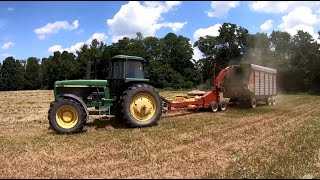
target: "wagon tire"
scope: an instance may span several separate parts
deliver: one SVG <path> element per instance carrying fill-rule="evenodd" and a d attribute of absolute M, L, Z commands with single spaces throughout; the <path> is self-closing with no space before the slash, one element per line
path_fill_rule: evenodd
<path fill-rule="evenodd" d="M 268 97 L 266 101 L 266 102 L 268 106 L 272 105 L 272 98 L 270 97 Z"/>
<path fill-rule="evenodd" d="M 219 106 L 217 102 L 214 101 L 210 103 L 210 107 L 213 113 L 214 111 L 214 113 L 217 112 L 219 110 Z"/>
<path fill-rule="evenodd" d="M 276 104 L 276 99 L 277 98 L 273 97 L 271 99 L 271 104 L 274 105 Z"/>
<path fill-rule="evenodd" d="M 225 111 L 227 107 L 227 103 L 225 101 L 221 101 L 219 104 L 219 110 L 221 111 Z"/>
<path fill-rule="evenodd" d="M 250 98 L 248 102 L 249 108 L 256 108 L 257 102 L 255 98 L 252 98 L 251 100 Z"/>

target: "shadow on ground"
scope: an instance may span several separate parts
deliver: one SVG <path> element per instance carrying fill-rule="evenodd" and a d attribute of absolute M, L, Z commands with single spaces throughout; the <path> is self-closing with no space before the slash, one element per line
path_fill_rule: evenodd
<path fill-rule="evenodd" d="M 95 118 L 93 121 L 89 122 L 86 123 L 86 126 L 95 128 L 96 129 L 104 129 L 109 127 L 113 129 L 126 129 L 130 127 L 127 127 L 125 123 L 120 122 L 117 118 L 113 117 L 98 117 L 100 118 Z"/>

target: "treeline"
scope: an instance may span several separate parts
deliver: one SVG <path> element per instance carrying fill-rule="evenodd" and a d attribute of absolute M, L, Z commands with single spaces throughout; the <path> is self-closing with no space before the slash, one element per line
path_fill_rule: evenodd
<path fill-rule="evenodd" d="M 124 38 L 115 43 L 107 45 L 94 39 L 90 45 L 85 45 L 78 51 L 75 54 L 65 51 L 61 53 L 57 51 L 48 57 L 40 59 L 35 57 L 31 57 L 26 60 L 19 60 L 12 57 L 6 58 L 0 66 L 0 90 L 19 90 L 52 89 L 55 81 L 59 80 L 74 79 L 84 79 L 87 65 L 91 63 L 92 68 L 91 79 L 107 79 L 109 62 L 112 57 L 119 54 L 145 57 L 145 75 L 157 88 L 171 88 L 175 89 L 195 87 L 199 85 L 211 86 L 214 62 L 217 64 L 216 73 L 228 65 L 243 63 L 252 63 L 277 69 L 278 71 L 278 87 L 283 92 L 305 92 L 320 93 L 320 47 L 308 32 L 299 31 L 294 37 L 285 32 L 277 31 L 273 31 L 269 37 L 264 33 L 250 34 L 247 29 L 243 28 L 231 23 L 224 23 L 219 31 L 220 35 L 216 37 L 210 36 L 201 37 L 192 45 L 187 37 L 169 33 L 163 38 L 151 37 L 143 37 L 142 33 L 137 33 L 137 38 Z M 197 61 L 192 59 L 193 53 L 193 46 L 198 47 L 205 56 L 201 59 Z"/>

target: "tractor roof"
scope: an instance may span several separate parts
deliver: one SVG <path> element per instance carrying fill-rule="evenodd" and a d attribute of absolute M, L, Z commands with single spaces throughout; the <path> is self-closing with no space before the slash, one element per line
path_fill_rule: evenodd
<path fill-rule="evenodd" d="M 117 55 L 112 58 L 113 59 L 118 58 L 132 60 L 138 60 L 142 61 L 145 60 L 141 57 L 135 56 L 119 55 Z"/>

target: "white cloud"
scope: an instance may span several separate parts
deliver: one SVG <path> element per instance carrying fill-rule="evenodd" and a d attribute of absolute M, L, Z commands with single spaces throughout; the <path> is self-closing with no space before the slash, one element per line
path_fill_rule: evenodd
<path fill-rule="evenodd" d="M 97 39 L 100 42 L 104 42 L 107 38 L 107 36 L 103 33 L 95 33 L 85 42 L 79 42 L 75 44 L 68 48 L 64 48 L 60 45 L 56 45 L 52 46 L 49 48 L 48 49 L 49 52 L 52 53 L 56 51 L 60 51 L 61 52 L 66 51 L 71 52 L 75 54 L 78 49 L 79 51 L 84 44 L 90 45 L 93 39 Z"/>
<path fill-rule="evenodd" d="M 196 61 L 203 58 L 203 54 L 199 49 L 198 47 L 194 47 L 193 49 L 194 55 L 193 54 L 193 59 L 197 60 Z"/>
<path fill-rule="evenodd" d="M 99 42 L 103 41 L 102 42 L 106 40 L 107 38 L 107 36 L 103 33 L 95 33 L 85 42 L 88 44 L 90 44 L 94 38 L 95 40 L 96 38 Z"/>
<path fill-rule="evenodd" d="M 9 56 L 15 57 L 15 55 L 6 53 L 0 55 L 3 57 L 11 57 Z"/>
<path fill-rule="evenodd" d="M 14 11 L 15 9 L 11 7 L 8 7 L 7 10 L 10 11 Z"/>
<path fill-rule="evenodd" d="M 107 24 L 109 27 L 109 33 L 112 37 L 112 42 L 115 42 L 123 37 L 128 37 L 130 38 L 135 37 L 137 32 L 141 32 L 145 36 L 154 36 L 155 32 L 161 28 L 166 27 L 170 28 L 176 32 L 182 28 L 187 22 L 167 22 L 159 23 L 163 19 L 162 15 L 170 11 L 176 6 L 180 5 L 182 2 L 174 1 L 168 1 L 164 3 L 157 1 L 147 1 L 142 4 L 138 1 L 129 1 L 126 5 L 121 6 L 120 10 L 116 13 L 112 19 L 107 19 Z"/>
<path fill-rule="evenodd" d="M 69 30 L 70 31 L 78 28 L 79 27 L 79 23 L 78 20 L 75 20 L 72 24 L 68 24 L 70 23 L 66 21 L 56 21 L 53 23 L 49 23 L 46 25 L 42 27 L 35 29 L 34 30 L 34 34 L 35 32 L 38 36 L 38 38 L 42 40 L 46 38 L 47 35 L 52 34 L 58 34 L 61 29 L 65 30 Z"/>
<path fill-rule="evenodd" d="M 316 24 L 319 20 L 317 20 L 317 16 L 313 14 L 311 9 L 307 7 L 299 7 L 297 8 L 296 8 L 292 11 L 288 13 L 288 15 L 282 17 L 282 19 L 283 23 L 278 27 L 283 28 L 289 28 L 298 24 L 301 24 L 312 25 Z"/>
<path fill-rule="evenodd" d="M 239 1 L 212 1 L 211 4 L 211 10 L 206 12 L 209 17 L 218 17 L 225 18 L 228 13 L 230 9 L 235 8 L 240 5 Z"/>
<path fill-rule="evenodd" d="M 80 50 L 82 46 L 83 47 L 86 43 L 82 42 L 79 42 L 77 43 L 76 44 L 71 46 L 70 48 L 66 48 L 65 50 L 69 52 L 71 52 L 75 54 L 77 50 Z"/>
<path fill-rule="evenodd" d="M 282 17 L 282 23 L 278 26 L 280 30 L 285 31 L 291 34 L 291 35 L 295 35 L 298 30 L 302 30 L 311 34 L 315 40 L 318 36 L 318 35 L 315 31 L 313 26 L 319 23 L 320 21 L 315 14 L 313 14 L 311 9 L 307 7 L 297 7 L 286 15 Z"/>
<path fill-rule="evenodd" d="M 206 28 L 202 28 L 198 29 L 195 31 L 193 37 L 194 35 L 194 40 L 196 41 L 201 37 L 203 37 L 207 35 L 213 36 L 217 36 L 219 35 L 219 31 L 218 31 L 222 25 L 220 24 L 214 24 L 216 25 Z"/>
<path fill-rule="evenodd" d="M 318 35 L 315 29 L 316 26 L 320 21 L 319 17 L 317 17 L 316 13 L 319 13 L 320 1 L 277 1 L 279 2 L 271 1 L 256 1 L 249 4 L 251 10 L 262 13 L 272 13 L 277 14 L 275 13 L 282 14 L 287 13 L 287 15 L 282 16 L 282 21 L 280 25 L 278 25 L 279 30 L 287 32 L 294 36 L 298 30 L 302 30 L 312 35 L 314 39 L 317 39 Z"/>
<path fill-rule="evenodd" d="M 312 1 L 257 1 L 249 3 L 249 6 L 251 10 L 264 13 L 284 13 L 288 12 L 297 7 L 299 7 L 303 6 L 311 8 L 315 8 L 320 6 L 320 2 Z"/>
<path fill-rule="evenodd" d="M 6 50 L 12 47 L 15 43 L 10 41 L 11 42 L 4 43 L 1 48 L 4 50 Z"/>
<path fill-rule="evenodd" d="M 260 26 L 260 28 L 262 31 L 266 31 L 272 28 L 273 26 L 273 20 L 270 19 L 268 20 Z"/>
<path fill-rule="evenodd" d="M 64 50 L 61 45 L 55 45 L 51 47 L 47 50 L 52 53 L 58 51 L 63 52 Z"/>
<path fill-rule="evenodd" d="M 182 2 L 180 1 L 167 1 L 165 2 L 167 6 L 171 8 L 171 7 L 180 5 Z"/>
<path fill-rule="evenodd" d="M 173 32 L 177 32 L 178 31 L 182 28 L 183 28 L 183 26 L 187 24 L 187 22 L 181 23 L 175 22 L 177 23 L 163 23 L 158 25 L 161 27 L 166 27 L 171 28 Z"/>
<path fill-rule="evenodd" d="M 218 36 L 219 34 L 219 30 L 222 25 L 220 24 L 216 24 L 212 26 L 207 28 L 201 28 L 196 30 L 193 35 L 194 39 L 194 41 L 196 41 L 201 37 L 205 37 L 206 35 L 213 36 Z M 203 58 L 203 53 L 197 48 L 199 47 L 195 47 L 193 48 L 194 56 L 193 54 L 193 59 L 198 60 L 202 58 Z M 190 43 L 192 44 L 191 41 Z"/>

